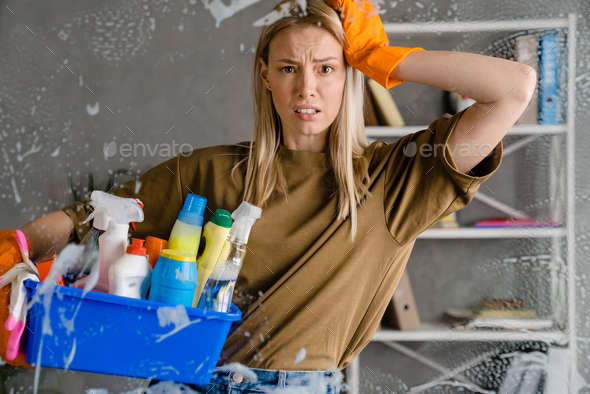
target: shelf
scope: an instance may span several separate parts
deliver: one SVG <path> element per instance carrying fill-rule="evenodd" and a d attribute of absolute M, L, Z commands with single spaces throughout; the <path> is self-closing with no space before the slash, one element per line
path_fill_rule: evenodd
<path fill-rule="evenodd" d="M 525 341 L 530 340 L 548 342 L 560 342 L 567 339 L 567 334 L 561 331 L 556 330 L 550 331 L 534 331 L 524 330 L 520 331 L 500 330 L 472 330 L 452 329 L 441 323 L 423 323 L 419 328 L 412 330 L 402 331 L 394 329 L 386 329 L 378 330 L 374 335 L 371 341 L 376 342 L 401 341 L 431 341 L 435 340 L 440 341 Z"/>
<path fill-rule="evenodd" d="M 399 34 L 422 33 L 422 34 L 443 33 L 491 32 L 500 31 L 514 31 L 536 29 L 569 28 L 570 23 L 568 18 L 553 18 L 549 19 L 542 19 L 530 20 L 524 19 L 520 20 L 498 21 L 490 20 L 492 21 L 458 22 L 435 22 L 417 23 L 413 22 L 399 23 L 384 23 L 386 33 Z"/>
<path fill-rule="evenodd" d="M 416 125 L 414 126 L 395 127 L 381 126 L 366 126 L 365 129 L 367 137 L 400 137 L 423 130 L 425 130 L 430 126 L 426 125 Z M 515 125 L 508 131 L 507 135 L 518 135 L 545 134 L 549 135 L 563 133 L 567 133 L 567 124 L 549 125 L 544 125 L 533 124 L 529 125 Z"/>
<path fill-rule="evenodd" d="M 562 227 L 552 228 L 538 228 L 534 227 L 524 228 L 477 228 L 466 227 L 457 229 L 429 229 L 418 235 L 417 239 L 470 239 L 523 238 L 541 238 L 566 237 L 566 229 Z"/>
<path fill-rule="evenodd" d="M 553 29 L 563 29 L 566 33 L 567 98 L 566 118 L 568 123 L 559 125 L 515 125 L 506 134 L 528 136 L 511 145 L 512 152 L 539 136 L 565 136 L 566 146 L 559 158 L 551 161 L 551 170 L 560 173 L 561 160 L 566 160 L 564 192 L 566 196 L 564 210 L 567 227 L 549 228 L 488 228 L 428 229 L 417 237 L 421 239 L 463 239 L 552 238 L 557 254 L 566 253 L 566 267 L 569 271 L 567 281 L 576 279 L 576 258 L 575 235 L 576 222 L 575 199 L 575 160 L 576 144 L 575 139 L 576 67 L 579 54 L 577 47 L 577 14 L 573 12 L 563 18 L 471 21 L 432 22 L 384 23 L 385 31 L 390 36 L 392 45 L 401 39 L 409 39 L 421 34 L 420 39 L 444 33 L 454 35 L 462 34 L 464 39 L 470 33 L 520 32 Z M 548 368 L 545 380 L 553 382 L 548 392 L 566 392 L 568 379 L 564 379 L 565 373 L 571 382 L 578 376 L 578 336 L 573 329 L 577 320 L 577 286 L 567 286 L 567 301 L 560 293 L 557 299 L 550 301 L 559 303 L 560 317 L 565 317 L 564 326 L 571 327 L 567 332 L 558 330 L 529 331 L 493 330 L 471 330 L 451 329 L 442 323 L 424 323 L 415 330 L 401 331 L 385 327 L 374 334 L 372 341 L 383 343 L 399 351 L 407 345 L 393 342 L 462 341 L 488 341 L 507 342 L 532 341 L 554 343 L 558 346 L 567 346 L 567 360 L 562 353 L 549 353 L 550 364 L 559 363 L 559 368 Z M 428 129 L 428 124 L 400 127 L 366 127 L 366 135 L 370 138 L 397 138 Z M 423 355 L 406 347 L 405 355 L 438 371 L 437 376 L 450 376 L 454 374 Z M 359 394 L 360 357 L 356 357 L 350 365 L 350 378 L 347 370 L 347 384 L 350 380 L 350 393 Z M 441 379 L 436 379 L 420 384 L 418 391 L 431 387 Z M 557 190 L 558 177 L 549 177 L 550 190 Z M 565 279 L 556 274 L 552 279 L 560 286 L 564 286 Z M 560 141 L 553 140 L 556 150 Z M 488 357 L 485 352 L 479 357 Z M 472 384 L 469 380 L 462 383 Z"/>

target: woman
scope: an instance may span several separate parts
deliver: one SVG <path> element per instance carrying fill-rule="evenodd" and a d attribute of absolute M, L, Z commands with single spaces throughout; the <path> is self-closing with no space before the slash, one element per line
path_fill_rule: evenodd
<path fill-rule="evenodd" d="M 344 369 L 371 340 L 404 269 L 417 235 L 444 217 L 469 204 L 480 185 L 496 171 L 501 162 L 503 136 L 521 115 L 533 93 L 537 74 L 523 64 L 480 55 L 386 46 L 387 40 L 381 20 L 368 0 L 360 10 L 354 0 L 332 1 L 308 0 L 304 11 L 296 1 L 282 1 L 275 9 L 289 14 L 263 28 L 256 51 L 254 70 L 255 120 L 252 142 L 196 149 L 188 157 L 180 155 L 147 171 L 138 181 L 129 182 L 112 192 L 120 196 L 138 198 L 144 202 L 145 221 L 138 224 L 134 237 L 154 236 L 167 239 L 188 192 L 208 198 L 207 221 L 217 207 L 234 211 L 243 199 L 263 208 L 262 216 L 251 230 L 248 252 L 232 300 L 242 311 L 243 319 L 231 329 L 210 384 L 192 388 L 204 393 L 263 391 L 321 381 L 317 392 L 339 392 L 338 371 Z M 387 88 L 407 80 L 467 95 L 478 102 L 453 116 L 446 114 L 433 121 L 427 129 L 406 136 L 391 145 L 379 141 L 368 146 L 363 128 L 363 72 Z M 36 220 L 23 227 L 36 253 L 82 239 L 89 228 L 81 223 L 86 217 L 84 204 L 76 204 Z M 315 108 L 318 114 L 300 113 L 302 108 Z M 44 225 L 52 231 L 37 231 Z"/>

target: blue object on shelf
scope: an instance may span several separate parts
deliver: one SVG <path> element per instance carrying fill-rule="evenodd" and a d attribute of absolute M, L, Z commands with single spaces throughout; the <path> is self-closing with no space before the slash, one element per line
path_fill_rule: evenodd
<path fill-rule="evenodd" d="M 559 81 L 558 83 L 557 44 L 557 36 L 555 32 L 543 35 L 540 39 L 539 68 L 539 124 L 550 125 L 557 124 Z"/>
<path fill-rule="evenodd" d="M 41 366 L 139 378 L 164 380 L 201 385 L 208 384 L 218 360 L 232 323 L 241 319 L 242 312 L 232 303 L 230 313 L 224 313 L 194 308 L 187 308 L 146 300 L 140 300 L 91 291 L 82 298 L 83 290 L 60 286 L 54 286 L 49 311 L 49 325 L 43 330 L 45 311 L 43 304 L 45 295 L 41 294 L 28 313 L 26 359 L 29 364 Z M 26 280 L 25 285 L 30 301 L 38 291 L 42 283 Z"/>

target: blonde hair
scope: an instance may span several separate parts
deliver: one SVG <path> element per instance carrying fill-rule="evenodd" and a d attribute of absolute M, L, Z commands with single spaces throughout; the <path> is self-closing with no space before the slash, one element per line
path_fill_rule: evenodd
<path fill-rule="evenodd" d="M 260 76 L 261 66 L 259 56 L 268 66 L 270 41 L 283 29 L 294 26 L 304 25 L 325 26 L 344 47 L 346 39 L 339 15 L 330 7 L 321 0 L 308 0 L 306 10 L 301 9 L 297 0 L 284 0 L 273 9 L 278 12 L 290 10 L 288 14 L 262 29 L 255 54 L 253 72 L 254 110 L 255 119 L 248 156 L 235 165 L 231 175 L 243 161 L 247 160 L 243 199 L 262 208 L 268 199 L 276 192 L 288 196 L 287 183 L 278 159 L 282 137 L 281 122 L 272 100 L 271 93 L 266 89 Z M 350 214 L 351 220 L 351 240 L 355 239 L 357 224 L 357 208 L 370 194 L 367 185 L 369 180 L 367 160 L 363 155 L 367 145 L 364 123 L 364 79 L 362 73 L 346 63 L 346 76 L 342 103 L 338 114 L 330 128 L 328 158 L 333 171 L 336 184 L 332 196 L 336 195 L 338 203 L 336 219 L 346 219 Z"/>

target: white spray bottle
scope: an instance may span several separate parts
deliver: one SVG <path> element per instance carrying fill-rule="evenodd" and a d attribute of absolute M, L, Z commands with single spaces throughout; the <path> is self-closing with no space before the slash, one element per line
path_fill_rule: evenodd
<path fill-rule="evenodd" d="M 90 204 L 95 208 L 83 223 L 87 223 L 94 218 L 93 227 L 99 230 L 107 230 L 98 238 L 99 250 L 98 266 L 94 266 L 90 275 L 73 283 L 70 287 L 83 288 L 87 291 L 91 290 L 108 293 L 109 289 L 109 269 L 112 264 L 125 254 L 128 243 L 127 236 L 130 222 L 142 222 L 145 218 L 139 200 L 130 198 L 123 198 L 100 191 L 92 191 Z"/>
<path fill-rule="evenodd" d="M 219 258 L 212 273 L 211 279 L 202 294 L 197 308 L 206 309 L 211 309 L 220 312 L 228 312 L 230 308 L 233 291 L 246 254 L 246 246 L 251 229 L 257 219 L 261 217 L 261 208 L 244 201 L 232 214 L 234 221 Z"/>

